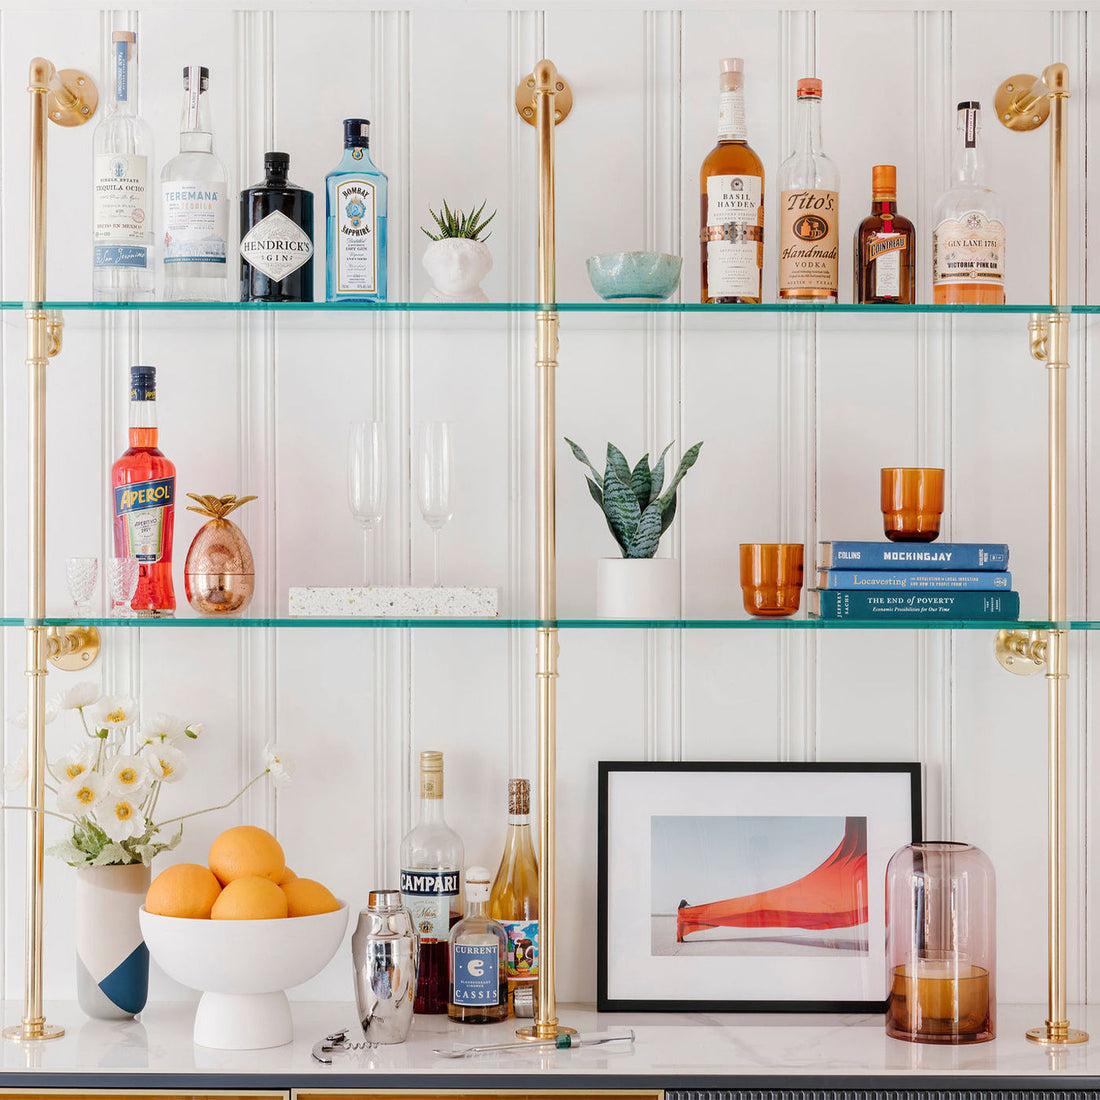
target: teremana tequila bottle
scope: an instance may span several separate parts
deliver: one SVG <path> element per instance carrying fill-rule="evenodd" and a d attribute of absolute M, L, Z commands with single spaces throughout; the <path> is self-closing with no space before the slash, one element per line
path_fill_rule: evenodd
<path fill-rule="evenodd" d="M 93 299 L 104 301 L 151 300 L 154 288 L 153 229 L 149 189 L 152 185 L 152 130 L 138 112 L 138 78 L 136 33 L 116 30 L 113 35 L 112 73 L 108 83 L 114 88 L 104 116 L 97 125 L 93 137 Z"/>
<path fill-rule="evenodd" d="M 180 131 L 180 152 L 164 166 L 161 175 L 161 208 L 163 240 L 164 297 L 169 300 L 188 301 L 225 301 L 227 294 L 227 267 L 228 197 L 226 169 L 214 152 L 207 93 L 210 73 L 206 67 L 189 66 L 183 69 L 184 97 Z"/>
<path fill-rule="evenodd" d="M 446 1014 L 448 1001 L 448 940 L 451 927 L 462 916 L 461 873 L 464 860 L 463 842 L 443 818 L 443 753 L 424 750 L 421 754 L 420 775 L 420 818 L 416 826 L 403 838 L 401 846 L 401 892 L 418 934 L 420 945 L 418 984 L 414 1005 L 414 1012 L 426 1014 Z"/>

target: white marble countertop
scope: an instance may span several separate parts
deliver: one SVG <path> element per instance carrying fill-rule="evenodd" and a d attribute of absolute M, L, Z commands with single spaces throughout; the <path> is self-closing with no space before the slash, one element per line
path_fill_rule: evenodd
<path fill-rule="evenodd" d="M 1052 1051 L 1025 1041 L 1024 1032 L 1045 1016 L 1040 1006 L 1000 1006 L 996 1041 L 960 1047 L 937 1047 L 889 1040 L 881 1016 L 790 1015 L 596 1014 L 590 1006 L 560 1006 L 560 1020 L 585 1032 L 632 1026 L 637 1036 L 634 1047 L 520 1051 L 452 1060 L 433 1055 L 432 1048 L 513 1041 L 515 1021 L 478 1027 L 453 1023 L 442 1017 L 418 1017 L 408 1043 L 337 1055 L 329 1067 L 311 1059 L 312 1043 L 345 1025 L 351 1039 L 361 1039 L 351 1003 L 293 1003 L 296 1041 L 280 1048 L 232 1053 L 192 1045 L 193 1003 L 153 1003 L 136 1021 L 120 1024 L 88 1020 L 74 1002 L 48 1004 L 47 1019 L 67 1028 L 64 1038 L 39 1044 L 0 1043 L 0 1086 L 70 1087 L 77 1082 L 100 1087 L 334 1086 L 411 1087 L 429 1077 L 433 1087 L 636 1087 L 706 1087 L 764 1085 L 794 1085 L 858 1078 L 853 1086 L 883 1078 L 900 1088 L 905 1078 L 981 1079 L 980 1088 L 1004 1080 L 1059 1075 L 1059 1088 L 1068 1086 L 1067 1078 L 1100 1077 L 1100 1009 L 1075 1010 L 1070 1022 L 1088 1029 L 1096 1039 L 1088 1044 Z M 19 1022 L 21 1005 L 4 1002 L 3 1025 Z"/>

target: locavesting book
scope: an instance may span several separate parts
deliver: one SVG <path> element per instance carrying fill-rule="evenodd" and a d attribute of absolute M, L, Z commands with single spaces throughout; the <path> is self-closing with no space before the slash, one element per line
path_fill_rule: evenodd
<path fill-rule="evenodd" d="M 888 542 L 831 541 L 818 543 L 818 569 L 934 570 L 955 572 L 970 571 L 1005 571 L 1008 567 L 1009 550 L 1006 544 L 980 543 L 959 543 L 921 544 Z"/>
<path fill-rule="evenodd" d="M 818 573 L 817 588 L 831 590 L 939 590 L 1006 591 L 1012 588 L 1012 576 L 1010 572 L 989 571 L 962 572 L 958 573 L 932 570 L 918 571 L 822 569 Z"/>
<path fill-rule="evenodd" d="M 1015 592 L 938 591 L 901 593 L 897 592 L 837 591 L 810 589 L 807 594 L 809 615 L 824 619 L 876 620 L 978 620 L 983 619 L 1001 621 L 1016 620 L 1019 616 L 1019 594 Z"/>

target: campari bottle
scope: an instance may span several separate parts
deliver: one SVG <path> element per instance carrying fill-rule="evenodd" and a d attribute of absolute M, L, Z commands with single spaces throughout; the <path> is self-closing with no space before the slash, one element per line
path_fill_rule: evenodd
<path fill-rule="evenodd" d="M 175 607 L 171 558 L 174 518 L 175 466 L 158 448 L 158 431 L 156 423 L 156 369 L 151 366 L 133 366 L 131 370 L 129 448 L 112 466 L 112 478 L 115 554 L 119 557 L 133 557 L 139 561 L 139 581 L 130 607 L 140 617 L 173 616 Z"/>

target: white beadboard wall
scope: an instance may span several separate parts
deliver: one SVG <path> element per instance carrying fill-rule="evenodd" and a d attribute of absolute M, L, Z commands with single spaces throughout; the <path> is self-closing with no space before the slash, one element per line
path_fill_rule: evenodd
<path fill-rule="evenodd" d="M 238 3 L 162 1 L 110 12 L 75 0 L 0 5 L 0 274 L 4 299 L 25 295 L 28 60 L 36 54 L 101 75 L 112 29 L 139 31 L 142 111 L 155 129 L 156 171 L 175 150 L 182 65 L 209 65 L 217 148 L 237 188 L 259 179 L 264 149 L 289 150 L 292 179 L 318 195 L 317 239 L 323 242 L 323 176 L 339 159 L 343 116 L 370 116 L 374 156 L 390 177 L 390 285 L 393 298 L 418 299 L 427 288 L 419 227 L 439 200 L 497 208 L 487 289 L 493 299 L 531 300 L 535 273 L 535 136 L 513 110 L 514 84 L 545 54 L 573 84 L 575 109 L 558 131 L 558 297 L 591 300 L 583 259 L 596 251 L 650 247 L 684 254 L 683 300 L 699 295 L 697 167 L 714 140 L 718 59 L 744 56 L 751 140 L 768 169 L 767 239 L 775 241 L 774 177 L 789 146 L 794 80 L 811 72 L 823 77 L 825 145 L 842 173 L 842 239 L 848 241 L 869 200 L 871 165 L 897 163 L 901 209 L 918 221 L 922 300 L 928 299 L 930 209 L 945 181 L 957 99 L 991 100 L 1002 78 L 1062 59 L 1071 67 L 1071 280 L 1074 301 L 1100 298 L 1100 264 L 1086 264 L 1086 231 L 1099 249 L 1100 172 L 1086 175 L 1085 142 L 1098 107 L 1087 61 L 1100 55 L 1100 7 L 1092 3 L 907 3 L 825 0 L 812 10 L 762 2 L 648 10 L 633 0 L 510 10 L 497 4 Z M 49 366 L 49 606 L 64 611 L 66 556 L 109 553 L 108 468 L 125 444 L 127 370 L 135 361 L 157 365 L 163 449 L 177 463 L 179 492 L 259 493 L 241 517 L 259 565 L 255 613 L 285 613 L 289 585 L 353 583 L 360 577 L 360 536 L 344 505 L 345 423 L 374 416 L 387 422 L 388 500 L 374 567 L 394 584 L 429 578 L 432 542 L 409 488 L 416 425 L 427 418 L 455 421 L 459 505 L 442 538 L 446 580 L 501 586 L 506 614 L 533 611 L 535 374 L 531 315 L 221 315 L 69 313 L 64 354 Z M 946 535 L 959 540 L 1008 540 L 1026 615 L 1045 613 L 1045 375 L 1027 355 L 1026 317 L 565 316 L 562 320 L 558 428 L 598 455 L 609 437 L 629 453 L 706 440 L 664 551 L 680 558 L 686 616 L 739 616 L 738 542 L 879 536 L 878 467 L 943 463 L 950 473 Z M 594 998 L 596 761 L 603 759 L 922 760 L 927 836 L 972 840 L 990 853 L 999 875 L 999 994 L 1005 1002 L 1045 998 L 1045 685 L 1000 671 L 989 632 L 562 632 L 559 727 L 559 995 Z M 276 794 L 259 785 L 236 808 L 190 824 L 176 859 L 202 860 L 213 834 L 245 820 L 277 830 L 292 865 L 357 904 L 396 878 L 398 842 L 414 815 L 415 754 L 427 747 L 445 750 L 448 818 L 464 838 L 469 861 L 496 863 L 504 834 L 506 778 L 534 771 L 534 637 L 522 631 L 185 630 L 108 630 L 96 673 L 107 687 L 206 724 L 187 777 L 165 808 L 223 801 L 260 768 L 264 743 L 275 740 L 299 762 L 294 785 Z M 1072 636 L 1069 739 L 1070 995 L 1075 1001 L 1100 996 L 1088 901 L 1100 885 L 1100 861 L 1087 844 L 1100 809 L 1100 772 L 1089 745 L 1095 641 Z M 1008 299 L 1045 299 L 1047 133 L 1010 135 L 985 111 L 988 175 L 1008 205 Z M 25 607 L 25 357 L 21 314 L 6 312 L 0 325 L 0 524 L 2 613 L 21 617 Z M 1090 466 L 1100 432 L 1100 395 L 1087 383 L 1100 323 L 1073 320 L 1069 455 L 1071 611 L 1100 618 L 1086 575 L 1100 508 L 1089 508 Z M 91 129 L 49 133 L 49 296 L 88 297 Z M 558 447 L 560 614 L 593 612 L 595 559 L 613 550 L 568 449 Z M 22 996 L 24 820 L 0 814 L 0 993 Z M 48 865 L 46 996 L 73 997 L 73 872 Z M 2 712 L 24 707 L 24 632 L 0 630 Z M 348 959 L 343 953 L 297 997 L 349 999 Z M 182 604 L 182 558 L 199 522 L 178 507 L 175 580 Z M 48 730 L 53 753 L 74 735 L 65 718 Z M 6 727 L 3 760 L 17 756 L 24 733 Z M 154 997 L 190 996 L 157 974 Z M 776 253 L 768 247 L 765 287 L 773 293 Z"/>

